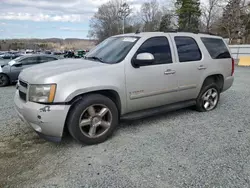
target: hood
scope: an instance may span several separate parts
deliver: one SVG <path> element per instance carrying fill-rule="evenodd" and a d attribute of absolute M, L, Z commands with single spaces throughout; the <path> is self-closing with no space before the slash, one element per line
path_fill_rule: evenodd
<path fill-rule="evenodd" d="M 60 77 L 60 75 L 70 74 L 74 75 L 75 71 L 80 71 L 104 66 L 108 66 L 108 64 L 104 64 L 96 61 L 93 61 L 81 59 L 62 59 L 64 60 L 59 60 L 46 63 L 45 63 L 27 68 L 22 71 L 19 77 L 19 79 L 21 79 L 30 83 L 44 83 L 46 79 L 49 79 L 53 77 Z M 63 78 L 67 78 L 65 77 L 63 76 Z"/>

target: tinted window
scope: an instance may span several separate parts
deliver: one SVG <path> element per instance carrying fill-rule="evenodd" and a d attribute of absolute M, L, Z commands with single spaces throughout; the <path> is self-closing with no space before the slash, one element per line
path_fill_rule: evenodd
<path fill-rule="evenodd" d="M 45 57 L 41 56 L 40 59 L 39 63 L 40 62 L 41 63 L 50 62 L 48 61 L 53 61 L 58 60 L 56 58 L 52 57 Z"/>
<path fill-rule="evenodd" d="M 146 42 L 145 41 L 139 49 L 136 54 L 145 53 L 150 53 L 154 55 L 155 60 L 153 64 L 155 65 L 158 64 L 163 64 L 172 63 L 171 49 L 170 48 L 168 40 L 166 37 L 156 37 L 148 39 Z"/>
<path fill-rule="evenodd" d="M 26 58 L 25 58 L 20 61 L 23 65 L 27 65 L 38 64 L 38 57 L 28 57 Z"/>
<path fill-rule="evenodd" d="M 231 58 L 231 56 L 225 44 L 222 39 L 210 38 L 201 38 L 202 41 L 207 49 L 209 53 L 213 59 L 218 59 Z"/>
<path fill-rule="evenodd" d="M 180 36 L 182 37 L 175 37 L 175 42 L 177 47 L 179 59 L 180 62 L 199 61 L 202 57 L 201 52 L 196 42 L 193 38 L 189 37 L 184 37 Z"/>

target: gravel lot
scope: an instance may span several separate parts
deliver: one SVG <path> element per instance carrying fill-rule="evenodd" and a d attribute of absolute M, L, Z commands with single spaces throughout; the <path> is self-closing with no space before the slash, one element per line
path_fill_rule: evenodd
<path fill-rule="evenodd" d="M 190 109 L 186 109 L 138 121 L 121 123 L 113 137 L 104 143 L 93 146 L 85 146 L 75 142 L 68 136 L 59 144 L 47 142 L 41 139 L 26 125 L 21 122 L 14 111 L 13 104 L 14 86 L 0 89 L 0 187 L 100 187 L 190 187 L 250 187 L 250 118 L 249 114 L 250 100 L 250 68 L 244 68 L 236 67 L 236 79 L 233 87 L 228 91 L 222 94 L 220 103 L 217 109 L 208 113 L 200 113 Z"/>

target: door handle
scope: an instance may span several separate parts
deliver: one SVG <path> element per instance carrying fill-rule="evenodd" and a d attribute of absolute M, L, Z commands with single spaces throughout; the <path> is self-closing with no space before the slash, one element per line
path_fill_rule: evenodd
<path fill-rule="evenodd" d="M 201 64 L 198 68 L 198 70 L 203 70 L 208 69 L 202 65 Z"/>
<path fill-rule="evenodd" d="M 175 74 L 177 72 L 174 70 L 169 69 L 165 71 L 164 74 L 167 75 Z"/>

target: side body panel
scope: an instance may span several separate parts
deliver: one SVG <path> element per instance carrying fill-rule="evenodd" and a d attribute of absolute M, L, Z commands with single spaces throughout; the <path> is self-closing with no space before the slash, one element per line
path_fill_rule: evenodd
<path fill-rule="evenodd" d="M 117 92 L 120 98 L 122 110 L 121 108 L 121 114 L 126 113 L 127 109 L 126 100 L 125 86 L 124 65 L 124 61 L 118 64 L 102 66 L 102 68 L 93 68 L 89 71 L 85 70 L 81 70 L 75 71 L 74 76 L 65 74 L 61 77 L 68 77 L 68 79 L 56 78 L 48 78 L 47 83 L 57 83 L 57 89 L 55 98 L 53 102 L 69 102 L 75 97 L 79 95 L 91 92 L 102 90 L 111 90 Z"/>

